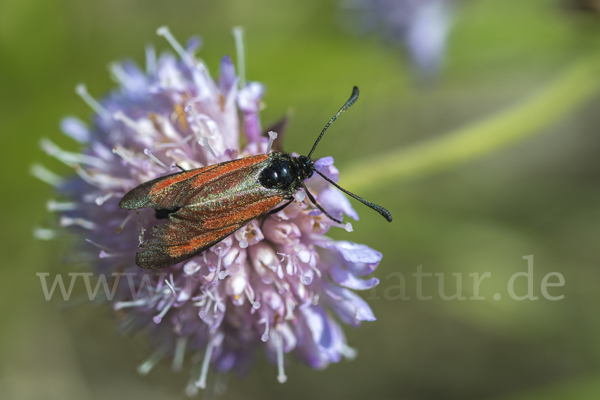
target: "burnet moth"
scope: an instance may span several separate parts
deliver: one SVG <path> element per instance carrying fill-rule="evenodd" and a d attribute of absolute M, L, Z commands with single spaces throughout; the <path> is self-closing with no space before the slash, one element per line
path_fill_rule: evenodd
<path fill-rule="evenodd" d="M 133 210 L 145 208 L 153 208 L 157 219 L 168 219 L 167 223 L 153 228 L 150 239 L 139 244 L 141 251 L 136 254 L 136 265 L 148 269 L 157 269 L 170 266 L 190 258 L 218 243 L 254 219 L 265 214 L 265 218 L 269 215 L 281 211 L 293 201 L 295 192 L 302 188 L 311 202 L 331 220 L 342 223 L 320 206 L 303 182 L 316 173 L 343 192 L 378 212 L 391 223 L 393 217 L 386 209 L 345 190 L 316 169 L 310 158 L 327 129 L 340 115 L 355 103 L 359 95 L 358 87 L 354 87 L 350 98 L 326 125 L 318 137 L 308 155 L 295 157 L 287 153 L 274 151 L 164 176 L 139 185 L 124 195 L 119 204 L 120 209 Z"/>

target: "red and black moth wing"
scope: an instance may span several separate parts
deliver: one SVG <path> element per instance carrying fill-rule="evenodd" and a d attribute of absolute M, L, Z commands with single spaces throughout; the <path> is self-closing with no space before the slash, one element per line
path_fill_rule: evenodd
<path fill-rule="evenodd" d="M 136 254 L 136 264 L 142 268 L 155 269 L 166 267 L 185 260 L 213 246 L 261 214 L 271 209 L 285 199 L 286 194 L 279 190 L 264 188 L 258 181 L 259 173 L 270 164 L 270 155 L 257 155 L 161 177 L 145 183 L 133 189 L 124 196 L 119 205 L 122 209 L 133 210 L 143 208 L 154 208 L 157 212 L 166 211 L 169 219 L 165 225 L 153 227 L 151 237 L 140 245 L 141 251 Z"/>

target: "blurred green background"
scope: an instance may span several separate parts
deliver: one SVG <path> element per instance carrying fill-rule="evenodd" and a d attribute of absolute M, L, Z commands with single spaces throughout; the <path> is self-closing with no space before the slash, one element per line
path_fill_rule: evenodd
<path fill-rule="evenodd" d="M 0 5 L 0 130 L 2 202 L 0 314 L 0 399 L 181 399 L 188 374 L 172 374 L 168 365 L 160 365 L 144 378 L 134 370 L 149 352 L 143 337 L 119 337 L 109 308 L 84 304 L 77 307 L 44 299 L 36 272 L 71 273 L 62 259 L 70 244 L 66 241 L 41 242 L 31 238 L 34 226 L 52 226 L 54 218 L 44 207 L 53 190 L 30 176 L 28 166 L 37 161 L 64 175 L 68 169 L 42 153 L 37 142 L 44 136 L 71 150 L 78 148 L 57 129 L 60 119 L 69 113 L 87 120 L 91 111 L 74 93 L 74 85 L 83 81 L 96 98 L 114 87 L 106 66 L 112 61 L 130 57 L 143 64 L 145 43 L 153 43 L 160 51 L 170 48 L 154 31 L 166 24 L 181 42 L 198 33 L 205 41 L 199 54 L 215 72 L 221 55 L 236 53 L 230 27 L 241 24 L 247 31 L 247 78 L 265 83 L 267 90 L 262 121 L 266 126 L 290 110 L 294 112 L 285 137 L 286 150 L 306 153 L 324 124 L 346 99 L 353 84 L 361 88 L 361 100 L 331 128 L 316 156 L 334 155 L 344 185 L 344 172 L 372 157 L 438 137 L 513 107 L 549 85 L 576 61 L 600 50 L 600 17 L 569 12 L 556 0 L 480 0 L 461 3 L 449 40 L 445 68 L 433 85 L 416 85 L 407 56 L 377 35 L 351 36 L 339 27 L 344 17 L 336 1 L 291 1 L 25 0 L 1 0 Z M 346 331 L 350 345 L 358 350 L 358 358 L 317 371 L 292 361 L 288 367 L 288 383 L 278 384 L 274 368 L 261 360 L 248 378 L 228 377 L 225 399 L 289 398 L 358 399 L 600 399 L 600 268 L 600 188 L 600 95 L 594 95 L 569 115 L 527 139 L 488 155 L 415 179 L 386 182 L 359 193 L 389 208 L 395 219 L 391 225 L 363 206 L 355 205 L 362 218 L 350 234 L 338 229 L 331 236 L 367 244 L 385 255 L 375 275 L 383 281 L 375 291 L 364 293 L 379 320 Z M 437 279 L 427 277 L 424 291 L 433 300 L 417 301 L 414 274 L 419 265 L 428 273 L 445 273 L 447 294 L 455 292 L 452 273 L 463 273 L 463 295 L 473 296 L 472 273 L 492 273 L 481 285 L 482 301 L 445 301 L 438 296 Z M 538 301 L 515 301 L 507 295 L 506 284 L 514 273 L 527 271 L 524 256 L 534 254 L 534 293 Z M 549 289 L 551 295 L 565 295 L 561 301 L 546 301 L 539 292 L 542 277 L 556 271 L 565 277 L 566 286 Z M 397 271 L 407 277 L 406 291 L 411 300 L 386 300 L 385 291 L 398 284 Z M 520 281 L 516 291 L 522 295 L 527 287 Z"/>

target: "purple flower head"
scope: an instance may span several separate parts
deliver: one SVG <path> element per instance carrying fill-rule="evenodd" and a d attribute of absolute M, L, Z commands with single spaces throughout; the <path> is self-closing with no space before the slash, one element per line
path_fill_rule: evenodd
<path fill-rule="evenodd" d="M 156 352 L 138 368 L 141 374 L 148 373 L 154 364 L 164 357 L 172 359 L 174 369 L 179 370 L 185 362 L 192 364 L 192 380 L 186 391 L 191 394 L 205 387 L 208 370 L 246 372 L 258 348 L 278 365 L 278 381 L 285 382 L 284 360 L 292 352 L 314 369 L 353 355 L 337 320 L 355 326 L 375 319 L 368 305 L 351 290 L 369 289 L 378 283 L 376 278 L 366 278 L 381 260 L 381 254 L 365 246 L 343 241 L 338 242 L 324 236 L 331 227 L 351 229 L 349 224 L 341 225 L 331 220 L 305 200 L 305 193 L 299 190 L 292 205 L 274 215 L 251 222 L 208 250 L 185 261 L 157 271 L 144 270 L 135 265 L 135 255 L 148 230 L 157 223 L 152 210 L 127 211 L 119 209 L 119 201 L 126 192 L 140 184 L 183 168 L 190 169 L 266 152 L 269 140 L 261 134 L 259 115 L 264 86 L 252 82 L 240 87 L 243 77 L 238 77 L 230 57 L 222 58 L 219 79 L 215 81 L 193 54 L 199 43 L 196 39 L 183 48 L 165 27 L 157 31 L 170 42 L 178 55 L 164 54 L 157 58 L 152 48 L 147 48 L 147 67 L 145 72 L 132 63 L 114 64 L 111 70 L 120 86 L 98 102 L 81 86 L 76 91 L 96 112 L 89 126 L 71 116 L 61 123 L 64 133 L 85 145 L 82 153 L 67 153 L 46 139 L 41 144 L 45 151 L 74 169 L 74 176 L 65 180 L 38 166 L 33 169 L 37 176 L 54 185 L 65 201 L 53 202 L 52 210 L 60 212 L 60 225 L 82 237 L 82 252 L 98 275 L 117 275 L 115 295 L 108 301 L 118 314 L 122 330 L 146 328 Z M 316 176 L 306 181 L 307 187 L 320 203 L 334 214 L 359 218 L 347 199 L 322 178 Z M 339 175 L 331 157 L 316 160 L 315 167 L 335 181 Z"/>
<path fill-rule="evenodd" d="M 362 23 L 358 25 L 361 31 L 367 31 L 376 29 L 381 31 L 389 42 L 399 42 L 403 43 L 417 71 L 426 76 L 431 76 L 438 73 L 443 62 L 446 44 L 451 25 L 453 3 L 457 0 L 347 0 L 342 3 L 346 8 L 350 8 L 363 14 Z"/>

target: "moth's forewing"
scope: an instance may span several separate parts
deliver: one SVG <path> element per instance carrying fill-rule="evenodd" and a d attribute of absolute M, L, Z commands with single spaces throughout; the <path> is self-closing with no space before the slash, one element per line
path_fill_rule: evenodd
<path fill-rule="evenodd" d="M 151 237 L 140 245 L 141 251 L 136 254 L 136 264 L 143 268 L 154 269 L 166 267 L 182 261 L 209 248 L 222 240 L 253 219 L 280 203 L 289 193 L 274 189 L 266 189 L 258 182 L 258 176 L 263 169 L 270 165 L 269 155 L 258 155 L 244 158 L 203 168 L 165 176 L 143 184 L 135 188 L 124 196 L 120 203 L 120 207 L 126 209 L 151 208 L 158 210 L 179 209 L 169 214 L 167 223 L 152 230 Z"/>
<path fill-rule="evenodd" d="M 266 160 L 269 156 L 263 154 L 217 164 L 206 167 L 160 177 L 142 184 L 129 191 L 120 201 L 119 207 L 123 209 L 134 210 L 143 208 L 166 209 L 178 208 L 189 204 L 190 197 L 196 195 L 199 189 L 205 188 L 205 192 L 215 193 L 215 188 L 211 187 L 211 183 L 229 175 L 239 176 L 241 172 Z"/>
<path fill-rule="evenodd" d="M 230 235 L 253 219 L 277 205 L 285 198 L 281 195 L 261 198 L 257 201 L 240 204 L 237 208 L 232 208 L 226 212 L 207 212 L 199 213 L 194 211 L 192 207 L 185 207 L 169 216 L 169 222 L 162 226 L 154 228 L 151 238 L 140 246 L 141 251 L 136 254 L 136 264 L 142 268 L 155 269 L 166 267 L 185 260 L 211 247 Z"/>

